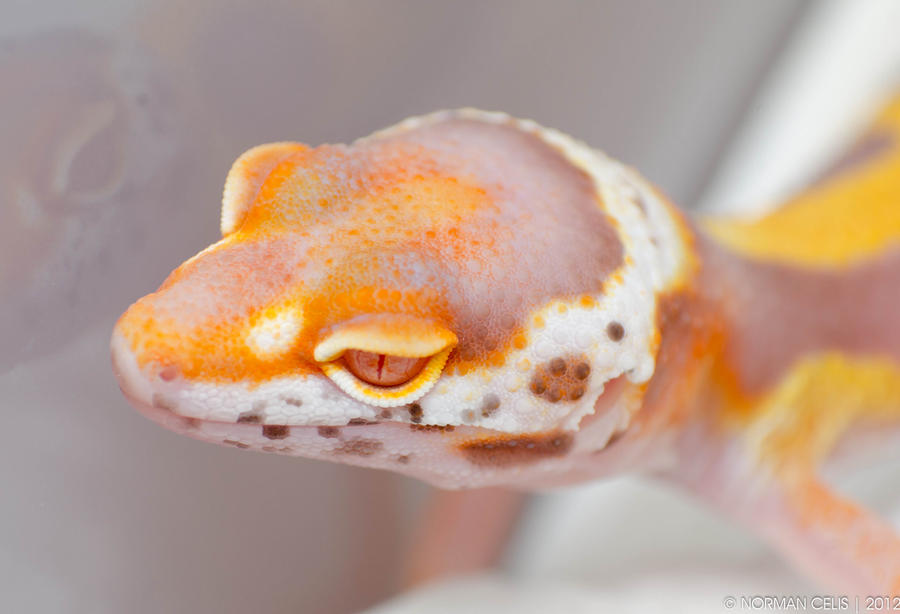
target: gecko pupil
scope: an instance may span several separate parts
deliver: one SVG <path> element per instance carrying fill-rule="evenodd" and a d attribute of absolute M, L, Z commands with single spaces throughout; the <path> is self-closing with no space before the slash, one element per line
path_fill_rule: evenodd
<path fill-rule="evenodd" d="M 348 369 L 358 378 L 370 384 L 380 386 L 395 386 L 408 382 L 421 372 L 428 362 L 429 357 L 406 357 L 355 350 L 349 350 L 344 353 L 344 361 Z"/>

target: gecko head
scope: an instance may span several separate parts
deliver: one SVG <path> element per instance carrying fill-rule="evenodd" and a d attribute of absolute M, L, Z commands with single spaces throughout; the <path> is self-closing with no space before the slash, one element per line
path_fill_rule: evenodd
<path fill-rule="evenodd" d="M 656 298 L 681 275 L 684 259 L 680 221 L 663 199 L 632 171 L 562 134 L 502 114 L 463 110 L 411 119 L 345 147 L 277 143 L 251 149 L 237 160 L 226 181 L 221 222 L 223 238 L 176 269 L 157 291 L 137 301 L 119 320 L 112 339 L 113 361 L 122 389 L 134 405 L 165 426 L 201 439 L 235 446 L 393 469 L 448 487 L 541 482 L 563 475 L 629 425 L 653 369 L 657 343 Z"/>

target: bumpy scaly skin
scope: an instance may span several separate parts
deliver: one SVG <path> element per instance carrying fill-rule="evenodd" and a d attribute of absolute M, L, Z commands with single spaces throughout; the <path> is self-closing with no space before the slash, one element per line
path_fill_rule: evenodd
<path fill-rule="evenodd" d="M 793 203 L 765 222 L 776 230 L 716 220 L 694 228 L 638 174 L 560 133 L 501 114 L 466 110 L 414 118 L 348 146 L 265 145 L 248 151 L 236 162 L 226 181 L 222 218 L 223 239 L 178 268 L 158 290 L 135 303 L 118 322 L 112 340 L 114 367 L 127 398 L 149 417 L 178 432 L 216 443 L 389 469 L 452 488 L 498 485 L 538 489 L 635 468 L 661 471 L 751 524 L 821 580 L 861 592 L 900 590 L 900 543 L 889 528 L 829 492 L 815 478 L 816 468 L 854 423 L 896 423 L 900 417 L 900 318 L 873 290 L 886 287 L 900 303 L 900 231 L 884 240 L 884 221 L 900 214 L 882 189 L 866 202 L 881 230 L 841 243 L 839 255 L 811 246 L 798 257 L 776 253 L 760 238 L 785 231 L 807 204 Z M 352 350 L 428 361 L 421 373 L 402 385 L 382 388 L 358 379 L 341 355 Z M 817 189 L 870 167 L 857 164 Z M 830 213 L 842 214 L 847 201 L 835 201 Z"/>
<path fill-rule="evenodd" d="M 683 283 L 690 264 L 683 225 L 673 210 L 636 174 L 562 135 L 501 114 L 461 110 L 410 120 L 348 147 L 278 144 L 252 149 L 237 162 L 226 183 L 222 222 L 224 238 L 175 271 L 157 292 L 140 300 L 122 317 L 113 339 L 114 358 L 127 395 L 153 418 L 186 434 L 219 443 L 388 468 L 453 488 L 515 483 L 524 486 L 566 480 L 630 422 L 653 370 L 659 337 L 656 296 Z M 422 375 L 406 385 L 382 389 L 357 380 L 339 357 L 348 348 L 404 356 L 435 356 Z"/>

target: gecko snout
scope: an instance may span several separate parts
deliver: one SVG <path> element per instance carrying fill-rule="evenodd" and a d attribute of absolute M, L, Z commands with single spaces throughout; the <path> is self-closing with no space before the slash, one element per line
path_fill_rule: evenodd
<path fill-rule="evenodd" d="M 186 375 L 171 349 L 157 343 L 158 338 L 165 332 L 157 329 L 152 318 L 148 318 L 142 309 L 127 311 L 119 320 L 114 328 L 110 343 L 111 356 L 114 372 L 121 390 L 131 401 L 151 406 L 160 405 L 160 398 L 174 399 L 176 391 L 188 385 Z M 171 400 L 164 403 L 169 410 L 175 411 L 177 403 Z"/>
<path fill-rule="evenodd" d="M 150 401 L 152 394 L 147 379 L 140 373 L 135 355 L 117 324 L 113 333 L 110 346 L 113 370 L 121 390 L 128 398 L 137 400 L 146 403 Z"/>

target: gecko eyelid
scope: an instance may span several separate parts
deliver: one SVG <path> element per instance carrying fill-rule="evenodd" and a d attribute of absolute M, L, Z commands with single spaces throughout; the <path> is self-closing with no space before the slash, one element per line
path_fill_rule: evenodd
<path fill-rule="evenodd" d="M 343 354 L 340 359 L 320 363 L 320 368 L 333 382 L 347 394 L 359 401 L 379 407 L 394 407 L 409 404 L 424 396 L 435 384 L 441 373 L 454 347 L 450 346 L 429 357 L 419 357 L 407 358 L 391 355 L 378 354 L 351 349 Z M 372 366 L 376 371 L 380 356 L 383 357 L 381 380 L 370 381 Z M 385 373 L 385 364 L 389 359 L 394 363 L 391 374 Z M 392 385 L 389 376 L 400 383 Z M 359 364 L 365 364 L 363 372 L 359 368 Z"/>
<path fill-rule="evenodd" d="M 348 395 L 362 402 L 381 407 L 400 406 L 417 400 L 430 390 L 440 375 L 457 341 L 456 335 L 437 321 L 403 314 L 371 314 L 352 319 L 329 328 L 314 349 L 314 356 L 323 372 Z"/>

